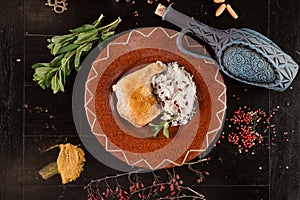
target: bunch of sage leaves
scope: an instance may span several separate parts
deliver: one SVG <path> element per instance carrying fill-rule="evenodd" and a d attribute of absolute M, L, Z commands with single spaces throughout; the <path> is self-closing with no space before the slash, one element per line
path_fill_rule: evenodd
<path fill-rule="evenodd" d="M 43 88 L 43 89 L 51 87 L 54 94 L 60 91 L 65 92 L 66 77 L 75 69 L 77 72 L 80 68 L 81 62 L 81 58 L 93 48 L 96 44 L 100 44 L 107 39 L 114 35 L 114 31 L 115 29 L 121 21 L 120 17 L 113 22 L 109 24 L 104 26 L 100 26 L 104 16 L 102 13 L 99 18 L 92 24 L 85 24 L 79 27 L 68 31 L 71 33 L 64 35 L 60 35 L 54 36 L 50 39 L 46 40 L 50 43 L 46 48 L 50 49 L 50 53 L 55 56 L 51 62 L 47 63 L 37 63 L 31 66 L 35 71 L 33 76 L 33 80 L 37 82 L 39 86 Z"/>

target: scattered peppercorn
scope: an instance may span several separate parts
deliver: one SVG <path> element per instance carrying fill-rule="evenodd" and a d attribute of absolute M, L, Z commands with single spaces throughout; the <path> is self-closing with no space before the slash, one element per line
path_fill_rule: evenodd
<path fill-rule="evenodd" d="M 275 140 L 276 134 L 276 129 L 275 124 L 271 124 L 271 120 L 276 114 L 279 110 L 280 106 L 275 106 L 269 115 L 261 109 L 252 110 L 251 107 L 243 106 L 238 108 L 238 109 L 234 111 L 232 116 L 226 119 L 226 121 L 230 130 L 228 133 L 223 132 L 220 139 L 224 139 L 231 143 L 235 145 L 240 153 L 246 152 L 244 153 L 250 152 L 254 155 L 254 151 L 253 147 L 258 144 L 268 146 L 268 143 L 264 144 L 263 142 L 270 130 L 271 136 L 271 140 Z M 238 100 L 240 99 L 238 97 L 232 96 Z M 286 131 L 283 135 L 287 135 Z"/>

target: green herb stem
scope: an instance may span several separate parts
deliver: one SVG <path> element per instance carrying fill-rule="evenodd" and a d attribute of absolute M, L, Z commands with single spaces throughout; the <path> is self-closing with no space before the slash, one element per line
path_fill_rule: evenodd
<path fill-rule="evenodd" d="M 117 20 L 116 20 L 113 22 L 105 26 L 101 27 L 100 27 L 96 30 L 100 31 L 106 29 L 108 30 L 106 31 L 109 31 L 115 29 L 121 21 L 122 21 L 120 17 L 118 17 Z"/>

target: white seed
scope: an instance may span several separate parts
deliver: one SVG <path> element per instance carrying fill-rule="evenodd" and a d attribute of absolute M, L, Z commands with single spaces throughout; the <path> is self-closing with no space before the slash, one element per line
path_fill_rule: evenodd
<path fill-rule="evenodd" d="M 226 7 L 227 10 L 231 16 L 235 19 L 239 18 L 238 17 L 238 16 L 231 6 L 228 4 Z"/>
<path fill-rule="evenodd" d="M 216 17 L 220 16 L 224 11 L 226 7 L 227 6 L 223 3 L 217 10 L 215 14 Z"/>

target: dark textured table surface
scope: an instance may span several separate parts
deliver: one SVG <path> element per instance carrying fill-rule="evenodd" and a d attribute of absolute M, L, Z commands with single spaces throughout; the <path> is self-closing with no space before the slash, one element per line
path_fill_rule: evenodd
<path fill-rule="evenodd" d="M 153 5 L 144 0 L 135 0 L 135 3 L 117 2 L 112 0 L 68 1 L 67 10 L 61 14 L 56 14 L 50 7 L 45 5 L 46 1 L 30 0 L 1 0 L 0 25 L 0 95 L 1 99 L 0 114 L 0 200 L 15 199 L 33 200 L 42 199 L 46 200 L 61 199 L 87 199 L 87 192 L 83 189 L 91 180 L 117 174 L 118 172 L 102 164 L 86 151 L 86 161 L 85 170 L 78 180 L 66 185 L 61 185 L 59 175 L 45 182 L 38 176 L 38 170 L 55 158 L 54 153 L 42 153 L 43 149 L 59 143 L 66 143 L 81 144 L 72 117 L 72 88 L 76 75 L 72 74 L 64 93 L 53 94 L 50 89 L 42 90 L 32 79 L 33 72 L 31 65 L 37 62 L 47 62 L 52 58 L 46 47 L 47 43 L 46 39 L 57 34 L 66 34 L 68 30 L 85 23 L 93 22 L 102 13 L 106 16 L 105 20 L 109 22 L 120 16 L 123 20 L 117 29 L 117 33 L 134 28 L 162 26 L 179 31 L 177 27 L 163 21 L 153 13 L 158 2 L 167 3 L 162 1 L 154 1 Z M 201 165 L 199 170 L 209 172 L 202 183 L 197 183 L 196 179 L 190 178 L 183 183 L 205 196 L 207 200 L 295 200 L 300 199 L 300 148 L 300 117 L 299 110 L 300 78 L 298 74 L 290 88 L 283 92 L 276 92 L 265 89 L 243 84 L 224 76 L 227 88 L 227 118 L 230 118 L 239 107 L 246 106 L 252 110 L 260 109 L 270 115 L 277 106 L 281 107 L 272 118 L 272 126 L 264 135 L 264 142 L 253 147 L 254 153 L 239 153 L 236 146 L 225 139 L 232 129 L 230 121 L 226 121 L 223 130 L 224 136 L 209 155 L 210 161 Z M 174 7 L 207 24 L 221 29 L 247 27 L 255 30 L 269 37 L 300 64 L 300 0 L 285 1 L 275 0 L 254 0 L 250 1 L 242 0 L 225 0 L 234 7 L 240 18 L 234 20 L 226 11 L 219 17 L 214 16 L 215 12 L 219 5 L 210 0 L 192 0 L 188 1 L 174 0 Z M 178 169 L 183 177 L 188 177 L 189 170 Z"/>

